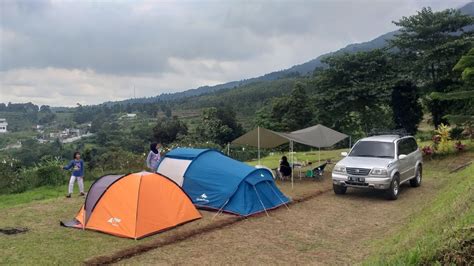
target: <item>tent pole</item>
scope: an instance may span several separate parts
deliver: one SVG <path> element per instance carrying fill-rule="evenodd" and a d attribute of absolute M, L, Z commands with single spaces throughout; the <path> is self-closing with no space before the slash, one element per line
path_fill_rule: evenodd
<path fill-rule="evenodd" d="M 227 155 L 230 156 L 230 141 L 227 146 Z"/>
<path fill-rule="evenodd" d="M 259 125 L 257 129 L 258 133 L 258 163 L 260 166 L 260 129 Z"/>
<path fill-rule="evenodd" d="M 351 143 L 352 145 L 351 137 L 350 135 L 349 138 L 349 149 L 351 149 Z"/>

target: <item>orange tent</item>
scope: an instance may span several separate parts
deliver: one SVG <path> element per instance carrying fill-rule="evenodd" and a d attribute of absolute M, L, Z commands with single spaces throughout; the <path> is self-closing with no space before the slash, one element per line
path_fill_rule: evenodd
<path fill-rule="evenodd" d="M 73 221 L 67 222 L 60 222 L 62 226 L 95 230 L 118 236 L 138 239 L 202 217 L 189 198 L 175 182 L 159 174 L 144 172 L 125 175 L 111 175 L 103 176 L 93 183 L 87 195 L 85 203 Z"/>

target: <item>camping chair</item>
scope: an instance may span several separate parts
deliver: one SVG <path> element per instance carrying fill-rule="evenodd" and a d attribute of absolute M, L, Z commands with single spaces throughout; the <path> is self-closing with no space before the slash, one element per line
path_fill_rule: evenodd
<path fill-rule="evenodd" d="M 311 170 L 308 170 L 306 174 L 307 177 L 311 177 L 316 179 L 321 180 L 324 174 L 325 167 L 327 166 L 328 162 L 325 162 L 325 163 Z"/>

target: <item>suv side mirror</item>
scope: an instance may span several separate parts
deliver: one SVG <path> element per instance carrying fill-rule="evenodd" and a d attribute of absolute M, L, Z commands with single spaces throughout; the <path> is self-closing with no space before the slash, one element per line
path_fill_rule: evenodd
<path fill-rule="evenodd" d="M 401 160 L 404 160 L 407 156 L 408 155 L 402 154 L 397 157 Z"/>
<path fill-rule="evenodd" d="M 341 152 L 341 156 L 345 157 L 349 154 L 347 152 Z"/>

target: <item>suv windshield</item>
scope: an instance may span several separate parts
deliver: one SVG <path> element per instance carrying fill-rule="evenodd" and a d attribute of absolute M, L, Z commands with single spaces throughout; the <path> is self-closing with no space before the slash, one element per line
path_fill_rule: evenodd
<path fill-rule="evenodd" d="M 389 158 L 394 158 L 394 143 L 390 142 L 365 141 L 361 141 L 355 145 L 349 155 L 353 157 L 368 157 Z"/>

